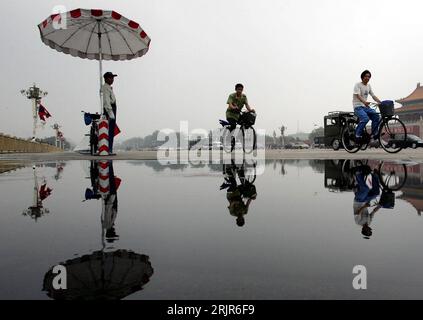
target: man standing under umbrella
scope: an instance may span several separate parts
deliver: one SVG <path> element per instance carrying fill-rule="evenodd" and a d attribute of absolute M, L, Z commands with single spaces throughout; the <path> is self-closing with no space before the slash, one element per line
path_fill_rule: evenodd
<path fill-rule="evenodd" d="M 110 72 L 106 72 L 104 75 L 105 84 L 102 86 L 103 108 L 103 113 L 109 121 L 109 155 L 115 155 L 113 152 L 113 146 L 116 124 L 116 114 L 117 110 L 116 103 L 116 98 L 113 91 L 112 85 L 114 82 L 114 78 L 117 76 Z"/>

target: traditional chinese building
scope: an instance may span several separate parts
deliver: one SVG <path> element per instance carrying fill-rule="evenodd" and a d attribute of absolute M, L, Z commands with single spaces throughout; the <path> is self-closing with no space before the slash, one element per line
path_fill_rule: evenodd
<path fill-rule="evenodd" d="M 421 137 L 423 136 L 423 86 L 419 82 L 416 88 L 409 96 L 395 101 L 403 106 L 394 111 L 405 124 L 407 128 L 407 132 Z"/>

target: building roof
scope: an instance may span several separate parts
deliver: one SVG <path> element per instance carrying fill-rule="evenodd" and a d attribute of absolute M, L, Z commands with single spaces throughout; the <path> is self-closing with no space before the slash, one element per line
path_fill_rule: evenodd
<path fill-rule="evenodd" d="M 405 106 L 395 109 L 395 113 L 398 113 L 418 111 L 422 112 L 423 110 L 423 104 L 420 105 L 406 106 Z"/>
<path fill-rule="evenodd" d="M 422 87 L 420 83 L 418 83 L 416 89 L 408 96 L 404 98 L 395 101 L 401 104 L 408 103 L 416 101 L 423 100 L 423 85 Z"/>

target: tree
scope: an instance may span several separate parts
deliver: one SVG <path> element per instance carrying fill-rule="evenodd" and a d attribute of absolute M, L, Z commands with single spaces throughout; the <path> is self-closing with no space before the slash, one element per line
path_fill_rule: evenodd
<path fill-rule="evenodd" d="M 315 129 L 309 134 L 309 139 L 312 144 L 313 142 L 315 137 L 324 136 L 324 129 L 323 127 L 319 127 Z"/>

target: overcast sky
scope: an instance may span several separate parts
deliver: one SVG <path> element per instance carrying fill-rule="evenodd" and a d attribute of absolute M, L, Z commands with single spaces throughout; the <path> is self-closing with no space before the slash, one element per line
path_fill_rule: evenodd
<path fill-rule="evenodd" d="M 18 92 L 35 82 L 50 93 L 43 103 L 55 118 L 48 123 L 59 122 L 63 127 L 63 133 L 77 143 L 86 131 L 80 111 L 86 109 L 94 112 L 98 110 L 98 65 L 96 61 L 83 60 L 56 52 L 41 42 L 37 25 L 47 17 L 56 5 L 64 5 L 70 10 L 77 8 L 91 8 L 112 9 L 139 23 L 152 39 L 151 48 L 146 56 L 129 62 L 105 62 L 105 69 L 119 74 L 114 87 L 118 102 L 118 123 L 123 132 L 120 139 L 149 134 L 155 129 L 167 128 L 178 129 L 180 120 L 189 120 L 189 129 L 217 127 L 219 118 L 224 118 L 227 97 L 237 82 L 243 83 L 251 105 L 256 108 L 258 115 L 256 127 L 266 129 L 270 135 L 281 124 L 288 126 L 288 133 L 296 133 L 298 120 L 301 131 L 311 131 L 315 123 L 321 125 L 323 116 L 330 110 L 351 110 L 352 90 L 364 68 L 373 72 L 371 83 L 376 94 L 382 99 L 397 99 L 407 96 L 423 78 L 423 33 L 422 22 L 423 2 L 419 0 L 386 1 L 374 0 L 294 0 L 177 0 L 61 1 L 14 1 L 2 2 L 1 44 L 0 58 L 1 70 L 0 131 L 23 137 L 31 137 L 32 123 L 30 103 Z M 45 128 L 38 136 L 49 136 L 53 134 L 52 128 Z"/>

